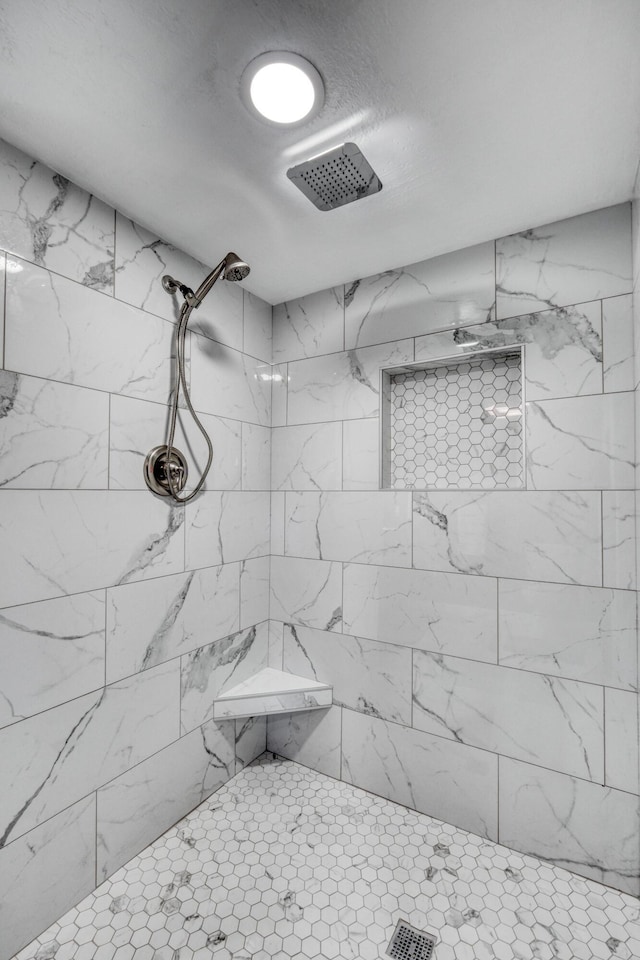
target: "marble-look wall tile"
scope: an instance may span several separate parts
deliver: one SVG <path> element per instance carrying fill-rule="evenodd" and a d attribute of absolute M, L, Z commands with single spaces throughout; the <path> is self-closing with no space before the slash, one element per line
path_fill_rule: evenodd
<path fill-rule="evenodd" d="M 165 321 L 25 262 L 15 262 L 16 269 L 7 273 L 7 290 L 5 348 L 5 367 L 13 371 L 140 398 L 166 403 L 172 386 L 171 360 L 173 327 Z"/>
<path fill-rule="evenodd" d="M 637 693 L 611 689 L 605 689 L 605 782 L 607 786 L 640 795 L 639 768 L 640 753 L 639 746 L 638 713 L 639 705 Z"/>
<path fill-rule="evenodd" d="M 632 591 L 510 580 L 500 580 L 499 585 L 499 612 L 500 664 L 529 671 L 630 690 L 637 690 L 636 596 Z"/>
<path fill-rule="evenodd" d="M 488 242 L 398 269 L 387 271 L 345 286 L 345 345 L 347 349 L 383 342 L 393 338 L 418 336 L 431 331 L 484 322 L 492 316 L 495 292 L 494 283 L 494 243 Z"/>
<path fill-rule="evenodd" d="M 340 635 L 289 624 L 284 624 L 284 661 L 286 670 L 291 673 L 315 679 L 333 685 L 333 703 L 367 714 L 411 726 L 412 666 L 411 651 L 406 647 L 345 635 Z"/>
<path fill-rule="evenodd" d="M 242 423 L 242 490 L 260 490 L 267 491 L 271 489 L 270 481 L 271 459 L 271 428 L 248 423 Z M 217 455 L 219 459 L 224 456 L 220 450 Z"/>
<path fill-rule="evenodd" d="M 242 629 L 269 619 L 269 603 L 270 595 L 269 588 L 270 560 L 269 555 L 244 561 L 240 565 L 240 593 L 241 601 L 240 614 L 241 620 L 240 625 Z"/>
<path fill-rule="evenodd" d="M 105 674 L 104 656 L 105 614 L 104 593 L 100 591 L 0 610 L 0 726 L 6 726 L 103 686 Z"/>
<path fill-rule="evenodd" d="M 284 363 L 271 366 L 271 404 L 272 410 L 271 427 L 285 426 L 287 422 L 288 386 L 288 364 Z"/>
<path fill-rule="evenodd" d="M 269 622 L 269 643 L 268 666 L 280 670 L 284 669 L 284 623 L 272 619 Z"/>
<path fill-rule="evenodd" d="M 497 317 L 504 318 L 550 307 L 579 303 L 631 292 L 630 224 L 630 203 L 619 205 L 539 227 L 506 237 L 496 242 Z"/>
<path fill-rule="evenodd" d="M 288 424 L 369 418 L 378 416 L 380 387 L 380 368 L 413 361 L 413 339 L 288 363 Z"/>
<path fill-rule="evenodd" d="M 325 424 L 275 427 L 272 432 L 272 490 L 340 490 L 342 485 L 342 424 L 338 421 Z"/>
<path fill-rule="evenodd" d="M 178 572 L 184 569 L 183 508 L 170 506 L 145 492 L 70 491 L 28 491 L 4 490 L 0 499 L 0 533 L 5 544 L 0 561 L 0 607 L 56 597 Z"/>
<path fill-rule="evenodd" d="M 342 573 L 341 564 L 317 560 L 301 560 L 297 558 L 271 556 L 271 597 L 270 614 L 273 619 L 326 630 L 342 631 Z"/>
<path fill-rule="evenodd" d="M 113 292 L 114 248 L 114 210 L 104 203 L 39 162 L 35 161 L 4 141 L 0 141 L 0 246 L 14 254 L 89 287 L 109 294 Z"/>
<path fill-rule="evenodd" d="M 440 653 L 444 653 L 492 662 L 497 660 L 497 587 L 494 579 L 355 564 L 347 564 L 344 569 L 344 631 L 353 635 Z"/>
<path fill-rule="evenodd" d="M 1 300 L 0 305 L 0 348 L 2 360 L 2 365 L 4 368 L 4 361 L 5 315 L 6 291 L 7 258 L 4 252 L 0 250 L 0 296 Z"/>
<path fill-rule="evenodd" d="M 150 668 L 216 640 L 226 637 L 239 629 L 239 563 L 233 563 L 116 587 L 107 591 L 107 641 L 106 645 L 107 683 L 112 682 Z"/>
<path fill-rule="evenodd" d="M 21 488 L 107 488 L 109 399 L 108 394 L 0 370 L 0 487 Z"/>
<path fill-rule="evenodd" d="M 500 843 L 514 849 L 550 861 L 556 865 L 637 896 L 640 892 L 638 852 L 638 800 L 635 796 L 517 761 L 500 758 Z"/>
<path fill-rule="evenodd" d="M 633 393 L 628 392 L 531 403 L 526 404 L 526 456 L 528 485 L 532 489 L 633 489 L 635 480 Z"/>
<path fill-rule="evenodd" d="M 103 881 L 226 782 L 235 774 L 235 723 L 229 722 L 215 723 L 211 721 L 183 737 L 102 787 L 97 794 L 97 881 Z"/>
<path fill-rule="evenodd" d="M 635 390 L 633 325 L 632 308 L 632 298 L 631 294 L 605 300 L 602 304 L 602 311 L 604 350 L 604 391 L 626 391 Z"/>
<path fill-rule="evenodd" d="M 636 540 L 636 496 L 634 491 L 604 491 L 602 493 L 603 527 L 603 585 L 625 589 L 636 589 L 636 560 L 635 556 Z"/>
<path fill-rule="evenodd" d="M 344 709 L 342 742 L 343 758 L 342 779 L 376 794 L 491 839 L 497 838 L 497 757 L 489 753 L 400 725 Z"/>
<path fill-rule="evenodd" d="M 166 442 L 169 411 L 168 406 L 113 395 L 111 399 L 110 420 L 110 439 L 109 484 L 111 489 L 147 489 L 143 474 L 144 461 L 149 451 L 158 444 Z M 204 490 L 238 489 L 241 483 L 241 423 L 205 414 L 199 414 L 200 418 L 212 441 L 214 453 L 211 469 L 205 484 Z M 189 458 L 189 475 L 187 491 L 193 488 L 206 464 L 208 450 L 204 439 L 188 413 L 179 410 L 174 444 Z"/>
<path fill-rule="evenodd" d="M 186 507 L 186 568 L 197 568 L 267 555 L 269 551 L 270 533 L 269 528 L 270 496 L 268 492 L 247 492 L 226 491 L 204 493 Z"/>
<path fill-rule="evenodd" d="M 192 338 L 192 401 L 197 411 L 262 425 L 270 427 L 271 379 L 271 367 L 267 364 L 201 336 L 195 334 Z"/>
<path fill-rule="evenodd" d="M 327 709 L 272 716 L 268 718 L 267 735 L 267 747 L 269 751 L 313 769 L 330 777 L 341 779 L 341 746 L 342 708 L 335 705 Z"/>
<path fill-rule="evenodd" d="M 243 768 L 251 763 L 265 752 L 267 748 L 267 716 L 235 720 L 235 748 L 236 772 L 240 772 Z"/>
<path fill-rule="evenodd" d="M 343 320 L 344 312 L 344 300 L 343 287 L 339 286 L 306 296 L 293 301 L 281 303 L 273 308 L 273 362 L 279 362 L 293 360 L 341 351 L 344 349 Z"/>
<path fill-rule="evenodd" d="M 213 699 L 226 687 L 241 682 L 267 665 L 268 653 L 268 624 L 262 623 L 200 648 L 181 657 L 181 730 L 185 733 L 212 719 Z"/>
<path fill-rule="evenodd" d="M 272 359 L 272 317 L 273 309 L 271 305 L 248 291 L 243 284 L 244 304 L 244 325 L 243 352 L 253 357 L 270 363 Z"/>
<path fill-rule="evenodd" d="M 414 652 L 413 726 L 424 731 L 499 754 L 526 761 L 602 783 L 604 771 L 604 726 L 602 689 L 592 684 L 542 676 L 534 673 L 419 651 Z"/>
<path fill-rule="evenodd" d="M 270 500 L 271 504 L 271 542 L 270 553 L 278 555 L 284 554 L 285 503 L 285 494 L 281 492 L 272 492 Z"/>
<path fill-rule="evenodd" d="M 0 731 L 0 762 L 4 775 L 4 786 L 0 799 L 0 847 L 10 842 L 176 739 L 179 733 L 179 664 L 176 660 L 62 705 Z"/>
<path fill-rule="evenodd" d="M 95 795 L 79 801 L 19 839 L 0 850 L 0 958 L 8 960 L 19 950 L 93 890 L 95 883 L 95 824 L 96 810 Z"/>
<path fill-rule="evenodd" d="M 492 491 L 485 493 L 450 492 L 414 494 L 414 565 L 421 568 L 482 575 L 574 583 L 600 586 L 602 576 L 600 494 L 592 491 L 574 492 Z"/>
<path fill-rule="evenodd" d="M 285 550 L 287 555 L 317 559 L 350 561 L 407 566 L 411 566 L 411 495 L 410 491 L 370 493 L 366 492 L 337 492 L 292 492 L 287 494 L 285 510 Z"/>
<path fill-rule="evenodd" d="M 380 485 L 379 442 L 379 422 L 377 418 L 345 421 L 343 425 L 343 471 L 342 486 L 344 490 L 378 490 Z"/>
<path fill-rule="evenodd" d="M 526 391 L 528 400 L 547 399 L 596 393 L 601 393 L 603 388 L 603 351 L 600 301 L 575 306 L 561 307 L 442 333 L 420 337 L 416 341 L 416 360 L 428 360 L 443 357 L 462 357 L 489 349 L 499 349 L 510 346 L 524 345 Z"/>

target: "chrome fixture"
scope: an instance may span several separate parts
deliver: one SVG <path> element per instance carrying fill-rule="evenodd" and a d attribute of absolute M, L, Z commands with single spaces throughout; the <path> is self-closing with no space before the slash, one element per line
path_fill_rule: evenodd
<path fill-rule="evenodd" d="M 347 142 L 327 152 L 303 162 L 287 170 L 287 176 L 320 211 L 328 211 L 379 192 L 383 184 L 356 144 Z"/>
<path fill-rule="evenodd" d="M 221 275 L 226 280 L 232 282 L 243 280 L 250 272 L 249 265 L 230 251 L 226 256 L 211 272 L 194 293 L 189 287 L 168 275 L 162 277 L 162 287 L 169 295 L 174 295 L 179 291 L 184 298 L 175 332 L 175 389 L 172 398 L 167 443 L 154 447 L 146 456 L 143 469 L 145 481 L 150 491 L 161 496 L 170 497 L 177 503 L 186 503 L 193 499 L 202 489 L 213 460 L 213 449 L 211 441 L 193 407 L 186 380 L 184 351 L 187 326 L 192 310 L 198 308 Z M 208 452 L 207 463 L 193 491 L 184 497 L 179 496 L 187 483 L 188 467 L 186 458 L 174 445 L 178 405 L 181 388 L 189 412 L 206 441 Z"/>

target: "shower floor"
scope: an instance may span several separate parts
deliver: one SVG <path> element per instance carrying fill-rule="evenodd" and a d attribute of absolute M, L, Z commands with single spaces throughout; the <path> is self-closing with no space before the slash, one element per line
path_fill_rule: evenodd
<path fill-rule="evenodd" d="M 21 960 L 226 960 L 382 958 L 399 917 L 438 936 L 434 960 L 553 960 L 640 958 L 640 903 L 633 898 L 569 873 L 290 762 L 265 754 L 132 860 L 16 956 Z"/>

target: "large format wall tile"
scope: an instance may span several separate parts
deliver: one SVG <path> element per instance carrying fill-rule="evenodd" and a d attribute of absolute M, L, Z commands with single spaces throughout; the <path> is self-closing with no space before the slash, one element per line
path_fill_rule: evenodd
<path fill-rule="evenodd" d="M 93 890 L 95 883 L 95 827 L 96 809 L 95 796 L 84 798 L 0 851 L 0 958 L 10 960 L 19 949 Z"/>
<path fill-rule="evenodd" d="M 97 489 L 107 487 L 109 398 L 106 393 L 71 386 L 0 370 L 0 487 L 19 488 L 78 488 Z"/>
<path fill-rule="evenodd" d="M 248 423 L 242 423 L 242 489 L 270 491 L 271 451 L 271 428 Z M 224 459 L 224 452 L 219 449 L 216 453 L 214 448 L 214 459 Z"/>
<path fill-rule="evenodd" d="M 494 840 L 497 835 L 497 757 L 489 753 L 406 727 L 344 709 L 343 714 L 343 779 L 366 790 Z"/>
<path fill-rule="evenodd" d="M 8 273 L 5 342 L 5 367 L 13 371 L 165 403 L 170 393 L 171 382 L 172 325 L 156 317 L 25 262 L 17 264 L 21 269 Z"/>
<path fill-rule="evenodd" d="M 378 416 L 380 388 L 380 368 L 413 361 L 413 340 L 395 342 L 288 363 L 288 424 L 367 418 Z"/>
<path fill-rule="evenodd" d="M 633 406 L 634 394 L 630 392 L 528 403 L 526 413 L 526 459 L 528 484 L 531 489 L 633 489 L 635 481 L 634 430 Z"/>
<path fill-rule="evenodd" d="M 262 755 L 267 749 L 266 737 L 267 733 L 267 716 L 262 716 L 235 720 L 235 745 L 236 773 Z"/>
<path fill-rule="evenodd" d="M 600 585 L 602 574 L 600 493 L 588 491 L 580 492 L 491 491 L 486 493 L 451 492 L 414 494 L 414 565 L 421 568 L 490 576 L 499 576 L 594 585 Z"/>
<path fill-rule="evenodd" d="M 0 800 L 0 846 L 5 845 L 176 739 L 179 734 L 179 662 L 173 661 L 70 702 L 0 731 L 0 764 L 4 774 L 4 785 Z"/>
<path fill-rule="evenodd" d="M 45 166 L 33 160 L 4 141 L 0 141 L 0 247 L 50 270 L 97 290 L 112 294 L 114 261 L 114 211 L 104 203 Z"/>
<path fill-rule="evenodd" d="M 608 786 L 640 795 L 639 768 L 640 764 L 638 698 L 637 693 L 611 689 L 605 689 L 605 782 Z"/>
<path fill-rule="evenodd" d="M 271 484 L 273 490 L 340 490 L 342 485 L 342 425 L 339 421 L 325 424 L 275 427 L 272 431 L 272 449 Z"/>
<path fill-rule="evenodd" d="M 192 401 L 197 411 L 268 426 L 270 425 L 271 379 L 271 366 L 200 335 L 193 335 L 192 340 L 191 369 L 192 373 Z"/>
<path fill-rule="evenodd" d="M 421 649 L 495 662 L 497 658 L 497 587 L 494 579 L 356 564 L 347 564 L 344 569 L 344 631 L 350 634 Z"/>
<path fill-rule="evenodd" d="M 632 311 L 633 298 L 630 294 L 602 301 L 602 313 L 604 348 L 604 391 L 626 391 L 635 389 L 633 321 Z"/>
<path fill-rule="evenodd" d="M 297 558 L 271 556 L 271 597 L 270 614 L 272 619 L 290 622 L 320 629 L 340 631 L 342 622 L 342 571 L 340 563 L 315 560 L 301 560 Z"/>
<path fill-rule="evenodd" d="M 500 843 L 523 852 L 549 860 L 555 864 L 637 896 L 640 892 L 638 850 L 638 797 L 509 759 L 500 759 Z"/>
<path fill-rule="evenodd" d="M 494 302 L 494 244 L 489 242 L 395 270 L 391 270 L 353 283 L 345 287 L 345 345 L 348 349 L 448 328 L 483 322 L 490 318 Z"/>
<path fill-rule="evenodd" d="M 209 492 L 201 495 L 186 507 L 186 568 L 195 568 L 263 556 L 269 553 L 269 524 L 270 494 L 266 492 Z"/>
<path fill-rule="evenodd" d="M 623 204 L 536 228 L 498 240 L 496 244 L 496 258 L 497 318 L 514 316 L 538 309 L 584 302 L 631 292 L 630 224 L 630 204 Z"/>
<path fill-rule="evenodd" d="M 636 597 L 634 592 L 555 584 L 502 580 L 499 584 L 499 599 L 500 663 L 511 667 L 629 690 L 637 689 Z"/>
<path fill-rule="evenodd" d="M 535 763 L 573 775 L 601 782 L 604 774 L 603 733 L 604 724 L 602 690 L 594 685 L 547 677 L 494 665 L 417 651 L 414 655 L 413 726 L 424 731 L 496 753 Z"/>
<path fill-rule="evenodd" d="M 177 572 L 184 569 L 183 508 L 170 506 L 147 493 L 84 491 L 21 491 L 5 490 L 0 498 L 0 532 L 6 545 L 2 555 L 0 583 L 0 606 L 56 597 Z"/>
<path fill-rule="evenodd" d="M 411 492 L 372 492 L 365 492 L 322 493 L 308 492 L 287 494 L 285 510 L 285 551 L 287 555 L 317 559 L 352 561 L 407 566 L 411 566 Z"/>
<path fill-rule="evenodd" d="M 116 587 L 107 591 L 107 631 L 106 658 L 108 683 L 152 667 L 218 639 L 222 639 L 239 629 L 239 563 L 228 564 Z"/>
<path fill-rule="evenodd" d="M 341 779 L 341 746 L 342 708 L 336 705 L 324 710 L 317 710 L 268 717 L 267 736 L 267 746 L 270 751 L 337 779 Z"/>
<path fill-rule="evenodd" d="M 273 309 L 271 305 L 248 291 L 243 284 L 243 352 L 253 357 L 270 363 L 272 359 L 272 315 Z"/>
<path fill-rule="evenodd" d="M 635 491 L 606 491 L 602 491 L 603 526 L 603 585 L 625 589 L 635 589 L 637 580 L 636 567 L 636 526 L 637 518 Z"/>
<path fill-rule="evenodd" d="M 343 325 L 343 316 L 344 306 L 342 285 L 278 305 L 273 310 L 273 362 L 287 361 L 336 352 L 344 350 Z"/>
<path fill-rule="evenodd" d="M 411 651 L 405 647 L 344 635 L 330 633 L 291 624 L 284 624 L 284 663 L 288 672 L 332 684 L 334 703 L 371 715 L 407 725 L 411 725 L 412 667 Z"/>
<path fill-rule="evenodd" d="M 269 619 L 270 582 L 270 556 L 264 556 L 243 561 L 240 565 L 240 627 L 243 629 Z"/>
<path fill-rule="evenodd" d="M 345 421 L 343 425 L 343 475 L 342 486 L 344 490 L 377 490 L 380 485 L 379 440 L 379 422 L 377 418 Z"/>
<path fill-rule="evenodd" d="M 235 724 L 231 722 L 216 723 L 212 721 L 188 734 L 120 776 L 97 792 L 97 881 L 101 882 L 201 802 L 235 774 Z M 175 784 L 180 784 L 180 790 L 176 791 Z"/>
<path fill-rule="evenodd" d="M 11 724 L 101 687 L 105 676 L 104 652 L 105 620 L 104 592 L 100 591 L 4 609 L 0 611 L 0 726 Z"/>

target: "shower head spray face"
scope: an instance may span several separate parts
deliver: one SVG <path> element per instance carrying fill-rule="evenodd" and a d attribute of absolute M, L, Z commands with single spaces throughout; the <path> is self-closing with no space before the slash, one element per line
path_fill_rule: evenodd
<path fill-rule="evenodd" d="M 235 253 L 229 252 L 225 258 L 224 267 L 224 279 L 231 282 L 239 281 L 245 279 L 250 272 L 250 268 L 248 264 L 240 259 Z"/>

